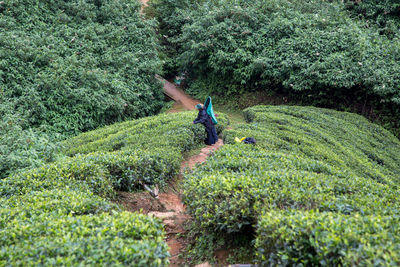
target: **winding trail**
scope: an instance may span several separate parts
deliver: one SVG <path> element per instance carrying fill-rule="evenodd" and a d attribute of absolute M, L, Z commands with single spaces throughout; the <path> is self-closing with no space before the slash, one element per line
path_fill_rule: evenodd
<path fill-rule="evenodd" d="M 170 266 L 172 267 L 185 265 L 183 259 L 179 257 L 186 247 L 185 239 L 181 235 L 185 233 L 185 222 L 186 224 L 191 217 L 186 213 L 184 205 L 181 200 L 181 193 L 176 188 L 177 184 L 181 181 L 183 172 L 187 169 L 192 169 L 197 164 L 203 163 L 211 153 L 221 147 L 223 144 L 221 138 L 215 145 L 204 147 L 198 155 L 195 155 L 182 162 L 181 167 L 180 174 L 177 180 L 173 181 L 169 186 L 167 192 L 159 194 L 159 200 L 165 208 L 167 210 L 162 212 L 154 211 L 147 213 L 163 220 L 167 234 L 167 243 L 169 247 L 169 251 L 171 255 L 170 260 Z"/>
<path fill-rule="evenodd" d="M 180 255 L 185 249 L 187 242 L 182 236 L 185 232 L 185 224 L 190 220 L 190 216 L 186 213 L 186 209 L 181 199 L 180 182 L 182 179 L 184 171 L 190 170 L 198 164 L 205 162 L 208 156 L 223 145 L 222 139 L 220 139 L 215 145 L 203 147 L 199 154 L 190 157 L 184 160 L 181 164 L 180 174 L 174 180 L 169 182 L 166 191 L 158 194 L 158 199 L 153 197 L 147 192 L 131 193 L 133 192 L 118 192 L 119 203 L 123 205 L 127 210 L 132 211 L 139 212 L 160 218 L 163 222 L 167 235 L 166 241 L 169 247 L 170 259 L 170 267 L 184 266 L 184 260 Z M 194 110 L 196 104 L 201 102 L 189 96 L 182 90 L 178 88 L 172 83 L 157 75 L 155 77 L 163 83 L 164 93 L 176 102 L 173 107 L 169 112 L 177 112 L 187 110 Z M 148 0 L 141 0 L 145 7 Z"/>
<path fill-rule="evenodd" d="M 128 210 L 134 212 L 139 212 L 157 217 L 163 221 L 167 235 L 166 241 L 169 247 L 170 256 L 170 267 L 184 266 L 184 260 L 180 255 L 185 249 L 187 243 L 182 234 L 186 233 L 185 224 L 190 220 L 190 216 L 186 212 L 185 207 L 181 199 L 180 183 L 182 179 L 184 171 L 190 170 L 198 164 L 205 162 L 208 156 L 224 144 L 221 138 L 215 145 L 203 147 L 199 154 L 190 157 L 186 159 L 181 163 L 181 167 L 179 175 L 174 180 L 169 182 L 166 191 L 158 194 L 158 199 L 151 196 L 147 191 L 135 193 L 131 192 L 118 192 L 119 203 L 123 205 Z M 169 112 L 177 112 L 187 110 L 195 110 L 195 105 L 201 102 L 187 95 L 184 91 L 177 87 L 172 83 L 159 76 L 156 76 L 157 79 L 163 82 L 164 93 L 176 102 L 173 107 Z"/>
<path fill-rule="evenodd" d="M 205 162 L 208 156 L 223 145 L 222 139 L 218 139 L 220 140 L 214 145 L 202 148 L 199 154 L 190 157 L 183 161 L 181 164 L 180 174 L 174 180 L 169 182 L 165 192 L 160 193 L 157 199 L 153 197 L 147 192 L 131 193 L 133 192 L 118 192 L 119 202 L 128 210 L 134 212 L 139 212 L 157 217 L 163 221 L 167 235 L 166 241 L 169 247 L 170 259 L 170 267 L 184 266 L 184 259 L 179 256 L 184 251 L 187 244 L 185 238 L 181 236 L 186 232 L 185 228 L 185 224 L 190 220 L 190 216 L 186 213 L 186 209 L 181 199 L 180 183 L 182 179 L 184 171 L 190 170 L 198 164 Z M 210 265 L 202 265 L 206 266 Z"/>
<path fill-rule="evenodd" d="M 153 216 L 162 220 L 167 234 L 166 241 L 169 247 L 170 259 L 170 267 L 184 266 L 184 260 L 180 255 L 184 251 L 187 244 L 185 239 L 181 235 L 185 233 L 185 224 L 190 220 L 190 216 L 186 213 L 186 209 L 181 199 L 181 193 L 180 184 L 184 172 L 189 169 L 190 170 L 198 164 L 205 162 L 208 156 L 223 145 L 222 139 L 220 139 L 215 145 L 203 147 L 199 154 L 190 157 L 184 160 L 181 164 L 180 174 L 174 180 L 169 182 L 165 192 L 159 193 L 157 199 L 153 197 L 147 192 L 131 193 L 133 192 L 118 192 L 119 201 L 127 210 L 139 212 Z M 186 93 L 172 83 L 157 75 L 155 77 L 163 83 L 164 93 L 176 102 L 173 107 L 169 112 L 178 112 L 184 110 L 194 110 L 196 104 L 201 103 L 186 94 Z M 143 7 L 147 6 L 148 0 L 141 0 Z M 200 266 L 209 266 L 207 263 Z"/>
<path fill-rule="evenodd" d="M 180 105 L 185 109 L 190 110 L 194 110 L 195 105 L 200 103 L 200 101 L 194 99 L 187 95 L 184 91 L 179 88 L 178 88 L 172 83 L 157 75 L 156 74 L 156 78 L 162 82 L 163 82 L 163 84 L 164 94 L 165 94 L 176 102 L 176 104 Z M 176 105 L 174 109 L 175 111 L 176 109 Z"/>

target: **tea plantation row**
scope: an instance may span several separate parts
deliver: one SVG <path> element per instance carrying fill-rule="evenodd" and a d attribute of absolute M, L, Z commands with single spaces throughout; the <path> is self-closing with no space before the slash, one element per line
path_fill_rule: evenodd
<path fill-rule="evenodd" d="M 227 234 L 241 232 L 251 227 L 255 230 L 254 251 L 259 266 L 300 264 L 304 266 L 315 265 L 400 265 L 400 228 L 398 224 L 400 212 L 400 142 L 389 132 L 357 115 L 329 110 L 309 107 L 269 106 L 256 106 L 245 111 L 245 118 L 250 123 L 240 125 L 224 132 L 225 146 L 194 172 L 186 175 L 184 187 L 185 204 L 202 232 Z M 256 145 L 236 144 L 234 138 L 253 137 L 258 141 Z"/>
<path fill-rule="evenodd" d="M 150 184 L 163 184 L 179 171 L 182 152 L 198 146 L 204 138 L 204 129 L 191 123 L 196 114 L 190 112 L 186 113 L 161 115 L 117 124 L 80 135 L 65 142 L 65 153 L 69 155 L 54 163 L 24 172 L 18 173 L 0 181 L 0 265 L 24 266 L 43 265 L 109 265 L 164 266 L 168 264 L 168 248 L 164 240 L 163 226 L 154 218 L 134 213 L 122 212 L 119 207 L 110 201 L 115 195 L 115 190 L 137 190 L 140 181 Z M 222 114 L 218 130 L 221 131 L 228 122 Z"/>

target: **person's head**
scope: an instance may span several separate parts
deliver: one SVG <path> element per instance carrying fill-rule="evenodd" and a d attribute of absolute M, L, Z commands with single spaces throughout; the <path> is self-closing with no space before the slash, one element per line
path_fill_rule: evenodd
<path fill-rule="evenodd" d="M 203 105 L 202 104 L 198 104 L 194 107 L 198 110 L 199 110 L 203 109 Z"/>

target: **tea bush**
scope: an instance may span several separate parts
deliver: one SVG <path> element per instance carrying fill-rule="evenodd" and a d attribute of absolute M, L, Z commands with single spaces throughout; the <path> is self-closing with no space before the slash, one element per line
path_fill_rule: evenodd
<path fill-rule="evenodd" d="M 182 113 L 164 114 L 156 116 L 118 123 L 92 131 L 81 134 L 64 142 L 65 149 L 65 153 L 70 156 L 79 153 L 84 154 L 97 151 L 107 151 L 107 152 L 120 150 L 125 151 L 134 151 L 138 149 L 146 149 L 160 147 L 176 148 L 181 152 L 186 151 L 201 143 L 205 137 L 205 133 L 201 125 L 192 125 L 192 121 L 196 118 L 196 112 L 186 112 Z"/>
<path fill-rule="evenodd" d="M 259 222 L 256 243 L 257 253 L 260 260 L 260 266 L 281 265 L 294 265 L 298 263 L 311 266 L 332 265 L 352 266 L 356 265 L 373 266 L 394 266 L 399 264 L 400 260 L 399 247 L 400 249 L 399 227 L 395 226 L 398 222 L 398 216 L 387 216 L 383 217 L 377 216 L 344 215 L 332 213 L 324 213 L 313 211 L 274 211 L 268 212 L 262 216 Z"/>
<path fill-rule="evenodd" d="M 81 215 L 94 214 L 99 214 L 103 212 L 110 212 L 114 210 L 118 210 L 117 206 L 113 204 L 101 197 L 96 195 L 91 190 L 85 190 L 83 187 L 74 189 L 66 187 L 62 188 L 44 189 L 42 190 L 30 191 L 22 195 L 14 195 L 8 198 L 2 197 L 1 216 L 4 220 L 1 221 L 2 225 L 3 226 L 13 220 L 17 220 L 20 218 L 30 218 L 44 214 L 47 216 Z"/>
<path fill-rule="evenodd" d="M 369 242 L 369 224 L 379 223 L 381 218 L 398 217 L 400 209 L 399 187 L 400 161 L 399 155 L 400 141 L 389 132 L 358 115 L 330 110 L 310 107 L 270 106 L 257 106 L 244 111 L 245 117 L 249 123 L 240 125 L 224 132 L 225 146 L 219 150 L 205 164 L 186 176 L 184 187 L 184 200 L 200 231 L 227 233 L 239 233 L 253 226 L 257 231 L 257 263 L 261 265 L 301 263 L 305 265 L 313 264 L 332 265 L 350 261 L 366 263 L 372 261 L 373 253 L 382 254 L 383 259 L 389 258 L 397 263 L 396 242 L 389 252 L 381 252 L 379 242 Z M 303 240 L 312 240 L 315 230 L 310 226 L 310 232 L 304 233 L 301 227 L 308 227 L 320 215 L 311 216 L 308 222 L 306 212 L 317 212 L 328 218 L 342 218 L 347 228 L 332 225 L 331 231 L 339 235 L 343 232 L 344 243 L 353 242 L 348 251 L 339 245 L 330 247 L 321 252 L 318 240 L 307 248 Z M 285 223 L 283 219 L 276 223 L 278 231 L 269 229 L 273 222 L 269 222 L 268 213 L 282 213 L 282 219 L 289 211 L 305 217 L 298 226 L 287 221 L 288 227 L 293 227 L 293 235 L 278 237 L 283 229 L 278 228 Z M 258 141 L 256 145 L 236 144 L 234 138 L 253 137 Z M 398 227 L 390 228 L 386 222 L 382 227 L 389 234 L 384 240 L 391 242 L 391 235 L 396 235 Z M 352 232 L 354 227 L 361 235 L 354 243 L 346 231 Z M 364 245 L 369 247 L 358 257 L 355 247 Z M 335 237 L 327 234 L 325 244 L 337 243 Z M 331 227 L 328 222 L 320 227 Z M 280 243 L 274 246 L 275 241 Z"/>
<path fill-rule="evenodd" d="M 82 158 L 82 162 L 91 162 L 99 164 L 108 170 L 106 175 L 118 190 L 133 190 L 140 181 L 150 184 L 163 184 L 178 173 L 180 167 L 181 153 L 200 146 L 205 138 L 204 126 L 198 125 L 193 125 L 192 121 L 196 118 L 196 112 L 180 112 L 182 113 L 164 114 L 116 124 L 81 134 L 64 142 L 65 154 L 71 156 L 78 155 L 71 159 L 73 160 Z M 216 127 L 219 134 L 229 123 L 227 117 L 222 113 L 218 119 L 219 123 Z"/>
<path fill-rule="evenodd" d="M 140 183 L 164 185 L 167 180 L 175 176 L 179 171 L 182 152 L 198 147 L 203 141 L 205 137 L 203 126 L 191 124 L 196 115 L 193 111 L 184 113 L 166 114 L 116 124 L 81 134 L 64 142 L 65 153 L 70 156 L 50 164 L 31 170 L 14 174 L 3 180 L 0 184 L 0 196 L 10 196 L 18 194 L 25 194 L 30 191 L 65 187 L 78 188 L 84 186 L 100 196 L 113 198 L 115 190 L 123 190 L 130 191 L 140 187 Z M 220 133 L 229 122 L 225 115 L 221 114 L 217 128 Z"/>
<path fill-rule="evenodd" d="M 114 193 L 111 181 L 106 168 L 103 166 L 94 162 L 88 162 L 83 156 L 71 159 L 61 160 L 51 164 L 27 171 L 17 173 L 1 181 L 0 188 L 0 195 L 7 197 L 15 195 L 25 194 L 31 191 L 37 191 L 56 188 L 61 189 L 67 187 L 78 189 L 84 187 L 103 197 L 112 197 Z"/>
<path fill-rule="evenodd" d="M 81 264 L 90 265 L 106 264 L 117 265 L 152 266 L 165 266 L 168 262 L 168 248 L 164 240 L 163 226 L 156 219 L 134 213 L 121 212 L 116 205 L 96 195 L 83 184 L 70 181 L 48 189 L 44 187 L 32 187 L 26 192 L 21 191 L 13 195 L 2 195 L 0 199 L 0 244 L 2 248 L 0 252 L 0 265 L 18 266 L 57 265 L 62 264 L 77 265 Z M 49 177 L 41 177 L 45 179 Z"/>
<path fill-rule="evenodd" d="M 15 173 L 0 181 L 0 261 L 0 265 L 24 266 L 65 264 L 70 265 L 103 265 L 164 266 L 168 265 L 168 248 L 164 240 L 163 227 L 157 220 L 143 215 L 121 212 L 118 207 L 105 199 L 112 199 L 115 195 L 115 190 L 131 191 L 140 188 L 142 183 L 163 185 L 179 171 L 183 152 L 198 147 L 206 137 L 202 126 L 191 124 L 196 116 L 195 111 L 176 114 L 165 114 L 116 124 L 85 133 L 67 140 L 63 144 L 65 155 L 55 162 L 32 169 Z M 229 122 L 222 113 L 219 119 L 218 132 L 222 131 Z"/>
<path fill-rule="evenodd" d="M 0 233 L 0 241 L 2 248 L 0 255 L 0 261 L 1 265 L 24 266 L 49 265 L 78 265 L 82 264 L 87 265 L 105 264 L 116 265 L 149 266 L 165 266 L 168 262 L 168 248 L 164 240 L 164 235 L 161 224 L 153 218 L 143 215 L 126 212 L 113 215 L 102 213 L 95 216 L 91 215 L 51 217 L 40 215 L 29 218 L 20 217 L 19 220 L 10 220 Z"/>

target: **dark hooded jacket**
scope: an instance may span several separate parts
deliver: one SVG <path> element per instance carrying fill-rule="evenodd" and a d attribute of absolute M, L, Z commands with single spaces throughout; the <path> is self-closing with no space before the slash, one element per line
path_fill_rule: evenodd
<path fill-rule="evenodd" d="M 198 116 L 193 122 L 194 124 L 201 123 L 207 128 L 210 129 L 214 126 L 212 122 L 211 118 L 207 113 L 205 109 L 204 108 L 200 110 L 199 111 Z"/>

